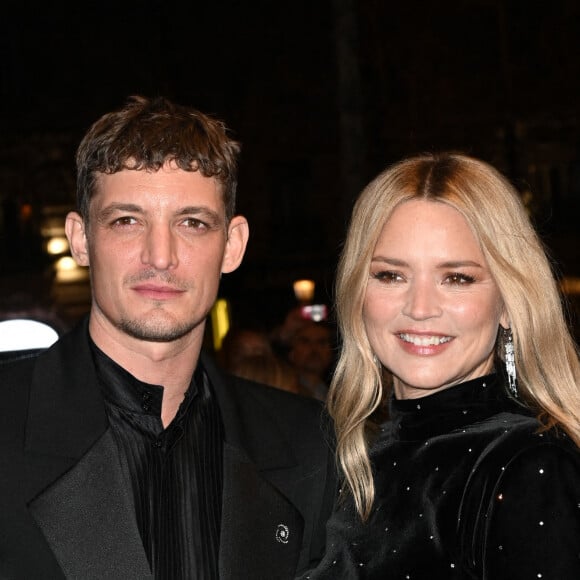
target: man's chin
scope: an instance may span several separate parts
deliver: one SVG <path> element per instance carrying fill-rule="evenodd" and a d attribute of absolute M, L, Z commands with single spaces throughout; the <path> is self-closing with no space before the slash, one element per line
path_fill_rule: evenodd
<path fill-rule="evenodd" d="M 182 338 L 188 334 L 195 328 L 195 324 L 189 323 L 183 323 L 179 324 L 175 323 L 171 324 L 167 322 L 161 323 L 162 322 L 146 321 L 123 320 L 119 323 L 118 328 L 127 335 L 139 340 L 150 342 L 168 343 Z"/>

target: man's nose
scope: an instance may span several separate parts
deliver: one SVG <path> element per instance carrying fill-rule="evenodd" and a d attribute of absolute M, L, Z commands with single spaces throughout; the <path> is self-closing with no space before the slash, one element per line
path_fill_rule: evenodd
<path fill-rule="evenodd" d="M 170 227 L 163 225 L 154 225 L 149 228 L 146 234 L 142 254 L 142 262 L 159 270 L 165 270 L 170 269 L 176 266 L 178 262 L 177 249 L 177 243 Z"/>

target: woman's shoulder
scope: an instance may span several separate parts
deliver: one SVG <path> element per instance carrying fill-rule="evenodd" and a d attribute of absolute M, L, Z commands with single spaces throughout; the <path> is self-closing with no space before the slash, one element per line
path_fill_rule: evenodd
<path fill-rule="evenodd" d="M 499 475 L 507 469 L 517 467 L 521 469 L 533 459 L 535 464 L 539 458 L 546 460 L 553 459 L 569 461 L 580 466 L 580 450 L 562 429 L 556 428 L 547 429 L 534 417 L 527 415 L 516 415 L 508 413 L 496 417 L 496 436 L 489 439 L 480 456 L 477 467 L 479 469 L 485 468 L 495 470 L 499 469 Z"/>
<path fill-rule="evenodd" d="M 543 429 L 539 421 L 532 417 L 505 415 L 501 420 L 505 426 L 503 430 L 487 440 L 471 470 L 465 487 L 464 500 L 468 507 L 470 497 L 489 496 L 487 502 L 478 499 L 479 505 L 491 505 L 502 491 L 509 489 L 511 494 L 518 493 L 520 488 L 533 486 L 548 489 L 553 486 L 571 486 L 580 490 L 580 450 L 564 432 L 555 428 Z"/>
<path fill-rule="evenodd" d="M 469 556 L 465 559 L 479 567 L 486 565 L 490 578 L 512 578 L 526 570 L 531 578 L 549 562 L 556 560 L 561 568 L 552 578 L 578 578 L 580 562 L 577 557 L 577 545 L 580 538 L 580 451 L 568 436 L 555 430 L 542 431 L 521 424 L 489 446 L 471 473 L 462 498 L 459 521 L 462 551 Z"/>
<path fill-rule="evenodd" d="M 496 469 L 501 487 L 515 489 L 524 484 L 539 489 L 556 491 L 556 489 L 570 488 L 578 491 L 575 495 L 580 501 L 580 450 L 564 431 L 554 429 L 524 433 L 517 433 L 510 437 L 504 449 L 499 446 L 495 452 L 491 452 L 489 456 L 498 455 L 491 463 Z"/>
<path fill-rule="evenodd" d="M 506 498 L 521 497 L 536 494 L 557 493 L 562 498 L 566 496 L 574 497 L 574 504 L 580 502 L 580 450 L 565 433 L 556 429 L 542 430 L 540 424 L 536 419 L 510 424 L 502 435 L 489 441 L 474 465 L 466 483 L 462 510 L 470 510 L 470 499 L 477 498 L 478 509 L 492 509 L 505 502 Z"/>

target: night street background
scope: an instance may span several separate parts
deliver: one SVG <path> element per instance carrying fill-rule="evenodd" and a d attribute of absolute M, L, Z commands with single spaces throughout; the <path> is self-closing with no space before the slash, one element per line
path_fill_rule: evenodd
<path fill-rule="evenodd" d="M 43 253 L 39 229 L 48 208 L 74 206 L 74 150 L 85 130 L 102 113 L 122 105 L 129 94 L 164 95 L 224 119 L 243 146 L 238 209 L 249 218 L 252 234 L 246 259 L 239 271 L 223 279 L 222 295 L 231 300 L 234 317 L 273 323 L 293 304 L 292 281 L 303 276 L 317 281 L 317 301 L 331 303 L 334 272 L 352 203 L 361 188 L 388 164 L 410 154 L 445 149 L 460 150 L 494 163 L 520 190 L 552 256 L 558 276 L 580 277 L 580 3 L 575 0 L 457 0 L 392 2 L 388 0 L 296 0 L 292 2 L 148 0 L 128 2 L 45 3 L 4 1 L 0 28 L 0 302 L 29 294 L 33 300 L 54 301 L 72 318 L 81 314 L 86 303 L 53 288 L 50 258 Z"/>

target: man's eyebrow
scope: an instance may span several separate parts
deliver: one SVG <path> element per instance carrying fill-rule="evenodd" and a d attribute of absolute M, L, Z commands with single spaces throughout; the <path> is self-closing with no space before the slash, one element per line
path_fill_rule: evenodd
<path fill-rule="evenodd" d="M 135 204 L 125 203 L 112 203 L 105 207 L 100 209 L 97 214 L 98 218 L 102 220 L 106 219 L 116 212 L 143 213 L 143 208 Z"/>
<path fill-rule="evenodd" d="M 219 213 L 215 210 L 206 206 L 187 206 L 180 209 L 175 215 L 199 214 L 204 214 L 212 216 L 219 218 Z"/>
<path fill-rule="evenodd" d="M 180 209 L 175 215 L 178 216 L 197 216 L 205 218 L 213 226 L 219 226 L 225 221 L 225 217 L 219 212 L 206 206 L 187 206 Z"/>

